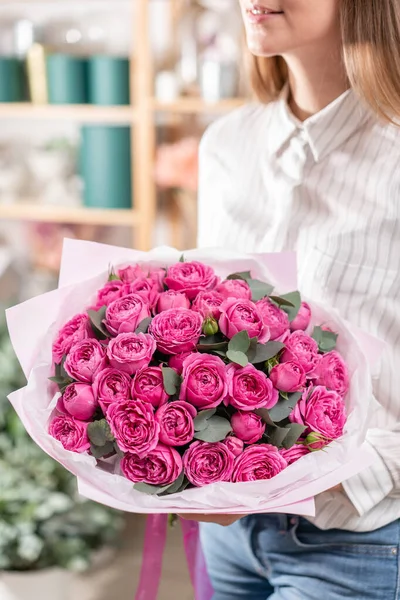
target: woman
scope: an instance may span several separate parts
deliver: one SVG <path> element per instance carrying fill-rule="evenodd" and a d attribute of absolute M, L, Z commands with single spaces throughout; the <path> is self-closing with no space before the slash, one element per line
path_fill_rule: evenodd
<path fill-rule="evenodd" d="M 398 0 L 240 0 L 249 49 L 253 55 L 253 85 L 260 102 L 243 107 L 212 124 L 202 140 L 200 157 L 199 246 L 222 246 L 245 252 L 297 251 L 300 288 L 304 294 L 337 307 L 349 320 L 385 340 L 389 344 L 375 381 L 376 410 L 367 439 L 376 459 L 374 465 L 335 489 L 316 497 L 317 513 L 315 519 L 273 515 L 249 516 L 239 520 L 214 517 L 202 526 L 202 542 L 216 600 L 302 600 L 342 600 L 393 600 L 400 597 L 399 570 L 400 505 L 400 278 L 398 268 L 400 252 L 400 131 L 395 124 L 400 115 L 400 8 Z"/>

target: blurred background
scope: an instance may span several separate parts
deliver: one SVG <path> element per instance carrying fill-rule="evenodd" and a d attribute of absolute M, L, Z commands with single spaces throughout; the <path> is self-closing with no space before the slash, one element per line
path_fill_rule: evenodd
<path fill-rule="evenodd" d="M 248 94 L 244 76 L 242 27 L 237 0 L 31 0 L 8 2 L 0 0 L 0 600 L 70 600 L 79 596 L 80 600 L 132 600 L 139 576 L 144 518 L 120 514 L 78 498 L 73 478 L 38 449 L 26 435 L 5 396 L 25 383 L 10 345 L 4 321 L 5 307 L 56 287 L 63 237 L 71 237 L 145 249 L 164 243 L 183 249 L 196 245 L 196 205 L 198 170 L 198 144 L 204 130 L 212 120 L 245 102 Z M 159 599 L 190 600 L 192 595 L 178 527 L 170 530 Z"/>

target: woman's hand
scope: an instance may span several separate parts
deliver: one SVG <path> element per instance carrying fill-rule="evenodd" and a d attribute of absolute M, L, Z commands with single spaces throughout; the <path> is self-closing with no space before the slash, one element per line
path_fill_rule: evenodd
<path fill-rule="evenodd" d="M 178 516 L 182 518 L 187 520 L 191 520 L 199 522 L 212 523 L 220 525 L 225 527 L 231 525 L 246 515 L 231 514 L 233 515 L 217 515 L 195 514 L 179 514 Z"/>

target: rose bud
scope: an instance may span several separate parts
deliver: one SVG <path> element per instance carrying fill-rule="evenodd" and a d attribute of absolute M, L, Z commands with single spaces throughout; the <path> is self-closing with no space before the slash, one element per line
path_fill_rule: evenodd
<path fill-rule="evenodd" d="M 211 336 L 216 334 L 219 330 L 219 327 L 217 321 L 212 317 L 207 317 L 203 323 L 202 329 L 203 333 L 207 336 Z"/>
<path fill-rule="evenodd" d="M 86 384 L 73 383 L 66 387 L 63 396 L 63 404 L 66 411 L 72 416 L 82 421 L 89 421 L 93 416 L 97 407 L 97 403 L 94 397 L 93 391 L 91 386 Z"/>

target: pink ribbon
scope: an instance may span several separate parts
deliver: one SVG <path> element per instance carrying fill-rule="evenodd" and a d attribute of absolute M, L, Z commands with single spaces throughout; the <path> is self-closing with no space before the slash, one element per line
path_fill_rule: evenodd
<path fill-rule="evenodd" d="M 144 542 L 143 557 L 139 583 L 135 600 L 157 600 L 162 571 L 163 556 L 166 543 L 168 520 L 168 515 L 148 515 L 147 519 Z M 180 519 L 182 529 L 184 546 L 191 580 L 195 593 L 195 600 L 212 600 L 213 590 L 208 575 L 199 537 L 199 526 L 197 522 Z"/>
<path fill-rule="evenodd" d="M 134 600 L 157 600 L 159 585 L 161 580 L 163 557 L 166 542 L 168 522 L 168 515 L 160 514 L 162 515 L 148 515 L 146 525 L 142 564 L 139 583 L 136 595 Z"/>

